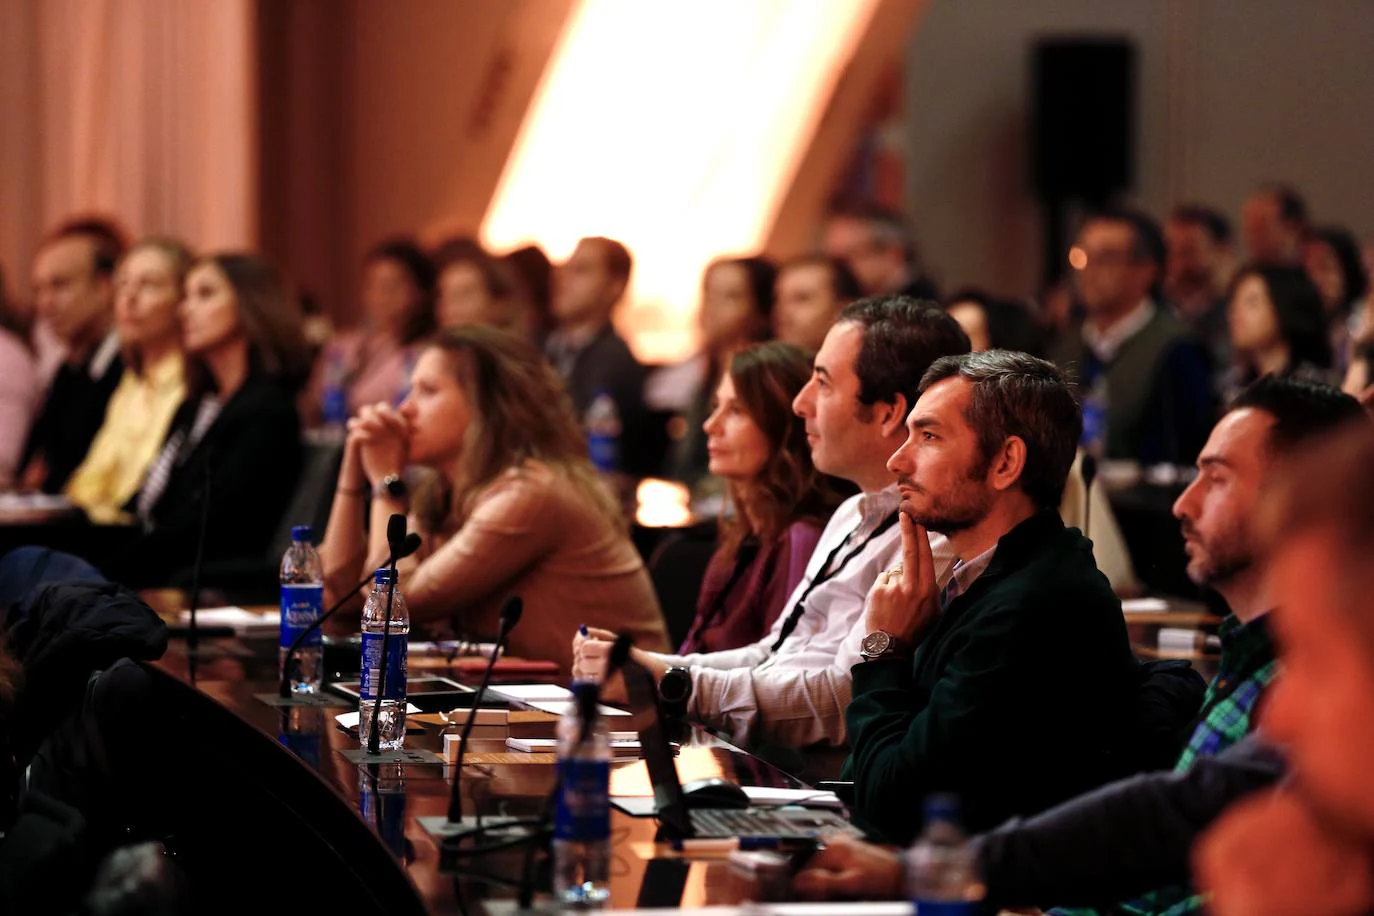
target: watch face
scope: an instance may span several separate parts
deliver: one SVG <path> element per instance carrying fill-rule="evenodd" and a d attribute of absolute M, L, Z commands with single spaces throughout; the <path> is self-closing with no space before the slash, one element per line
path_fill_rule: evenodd
<path fill-rule="evenodd" d="M 866 656 L 877 656 L 886 652 L 892 644 L 892 636 L 884 631 L 876 631 L 865 636 L 862 645 L 862 654 Z"/>
<path fill-rule="evenodd" d="M 681 703 L 686 701 L 690 696 L 692 685 L 690 672 L 686 668 L 677 667 L 668 669 L 660 680 L 659 693 L 663 700 L 670 703 Z"/>

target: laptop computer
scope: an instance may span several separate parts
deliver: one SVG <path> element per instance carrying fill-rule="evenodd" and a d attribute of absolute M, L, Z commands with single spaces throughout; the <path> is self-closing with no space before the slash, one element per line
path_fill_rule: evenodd
<path fill-rule="evenodd" d="M 698 838 L 764 837 L 784 839 L 810 839 L 841 832 L 858 833 L 857 829 L 844 818 L 834 812 L 792 807 L 753 807 L 742 809 L 689 808 L 676 769 L 652 675 L 637 663 L 630 661 L 622 668 L 631 708 L 648 712 L 639 733 L 641 749 L 653 789 L 655 816 L 660 821 L 660 839 L 667 841 Z"/>

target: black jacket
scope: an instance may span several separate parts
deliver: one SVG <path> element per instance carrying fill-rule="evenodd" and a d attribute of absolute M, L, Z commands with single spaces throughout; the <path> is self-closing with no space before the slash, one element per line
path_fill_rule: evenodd
<path fill-rule="evenodd" d="M 965 823 L 971 831 L 987 829 L 1014 815 L 1035 813 L 1119 777 L 1119 752 L 1135 721 L 1136 691 L 1142 675 L 1130 647 L 1120 603 L 1093 561 L 1090 542 L 1051 511 L 1038 512 L 1003 536 L 988 568 L 942 614 L 912 660 L 863 661 L 853 667 L 853 698 L 846 714 L 852 751 L 848 768 L 855 785 L 855 820 L 892 842 L 907 844 L 919 832 L 923 797 L 934 792 L 953 792 L 962 798 Z"/>
<path fill-rule="evenodd" d="M 1246 795 L 1275 784 L 1284 773 L 1284 763 L 1278 752 L 1251 735 L 1214 757 L 1201 757 L 1184 773 L 1166 771 L 1143 774 L 1104 787 L 1031 818 L 1009 822 L 975 840 L 991 907 L 1034 906 L 1105 906 L 1164 886 L 1189 884 L 1190 851 L 1194 841 L 1226 807 Z"/>
<path fill-rule="evenodd" d="M 578 422 L 584 422 L 587 411 L 598 393 L 604 391 L 614 399 L 622 427 L 621 442 L 622 469 L 635 478 L 659 473 L 666 451 L 666 433 L 661 423 L 656 423 L 644 404 L 643 389 L 647 372 L 609 322 L 577 355 L 565 380 Z"/>
<path fill-rule="evenodd" d="M 41 409 L 28 435 L 20 467 L 39 456 L 47 465 L 47 474 L 41 486 L 44 493 L 61 493 L 70 477 L 85 459 L 93 440 L 103 424 L 108 403 L 122 376 L 124 368 L 123 358 L 116 354 L 105 366 L 103 371 L 96 379 L 90 376 L 91 360 L 80 366 L 62 364 L 54 376 Z"/>
<path fill-rule="evenodd" d="M 120 659 L 153 660 L 161 657 L 167 647 L 167 630 L 163 621 L 129 589 L 110 582 L 68 582 L 41 586 L 6 608 L 5 637 L 10 650 L 22 664 L 23 678 L 11 731 L 14 752 L 21 765 L 26 765 L 37 748 L 48 736 L 54 724 L 82 703 L 90 672 L 107 668 Z"/>
<path fill-rule="evenodd" d="M 200 442 L 176 463 L 163 493 L 151 511 L 152 530 L 122 555 L 101 566 L 110 578 L 138 587 L 167 583 L 174 574 L 193 565 L 204 512 L 209 504 L 203 560 L 210 562 L 263 557 L 297 486 L 303 460 L 300 422 L 293 389 L 256 370 L 227 402 Z M 168 437 L 193 425 L 199 402 L 189 399 L 177 410 Z"/>
<path fill-rule="evenodd" d="M 9 746 L 5 789 L 23 790 L 9 797 L 0 830 L 0 912 L 67 912 L 89 885 L 93 865 L 111 849 L 137 838 L 140 826 L 153 820 L 147 800 L 155 796 L 159 767 L 157 724 L 150 718 L 147 673 L 132 660 L 158 659 L 167 647 L 167 628 L 156 614 L 127 589 L 108 582 L 82 581 L 39 586 L 5 609 L 5 637 L 10 650 L 22 663 L 23 677 L 14 713 L 3 736 Z"/>

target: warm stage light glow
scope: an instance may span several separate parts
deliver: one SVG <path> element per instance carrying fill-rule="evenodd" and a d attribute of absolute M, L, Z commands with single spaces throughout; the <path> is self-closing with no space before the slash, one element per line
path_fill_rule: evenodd
<path fill-rule="evenodd" d="M 571 15 L 528 112 L 482 227 L 483 242 L 498 251 L 537 241 L 555 261 L 566 258 L 580 237 L 602 234 L 626 242 L 636 259 L 630 311 L 623 317 L 640 359 L 662 361 L 686 357 L 696 345 L 695 316 L 702 269 L 715 255 L 752 253 L 761 246 L 837 80 L 875 10 L 878 0 L 707 0 L 674 4 L 628 0 L 583 0 Z"/>

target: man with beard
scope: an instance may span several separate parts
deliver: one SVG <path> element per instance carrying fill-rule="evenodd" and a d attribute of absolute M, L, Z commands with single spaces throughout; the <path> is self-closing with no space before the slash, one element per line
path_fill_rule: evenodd
<path fill-rule="evenodd" d="M 853 699 L 848 709 L 855 820 L 893 842 L 907 843 L 918 833 L 922 798 L 932 792 L 954 792 L 963 799 L 965 825 L 982 830 L 1016 814 L 1031 814 L 1102 784 L 1113 776 L 1113 758 L 1132 723 L 1128 714 L 1141 673 L 1132 653 L 1119 602 L 1093 560 L 1090 542 L 1076 529 L 1066 528 L 1057 512 L 1082 426 L 1079 408 L 1061 370 L 1026 354 L 996 350 L 937 360 L 922 379 L 919 399 L 907 419 L 908 440 L 888 460 L 901 494 L 902 562 L 880 577 L 869 595 L 860 663 L 853 667 Z M 926 530 L 944 534 L 957 559 L 948 585 L 938 589 Z"/>
<path fill-rule="evenodd" d="M 1277 672 L 1267 621 L 1274 597 L 1264 585 L 1255 532 L 1265 492 L 1277 463 L 1291 452 L 1360 417 L 1360 406 L 1351 398 L 1323 385 L 1266 377 L 1245 390 L 1214 429 L 1198 460 L 1199 476 L 1177 500 L 1173 511 L 1182 524 L 1192 581 L 1217 592 L 1232 611 L 1222 626 L 1222 658 L 1190 738 L 1174 770 L 1141 775 L 1113 784 L 1026 820 L 1015 820 L 974 839 L 991 906 L 1099 904 L 1150 892 L 1110 907 L 1110 912 L 1177 915 L 1196 911 L 1203 902 L 1188 889 L 1190 848 L 1200 832 L 1236 799 L 1274 784 L 1284 770 L 1277 754 L 1246 735 L 1252 728 L 1257 700 Z M 805 896 L 894 895 L 901 893 L 901 863 L 893 851 L 839 839 L 813 860 L 797 880 L 797 891 Z"/>

